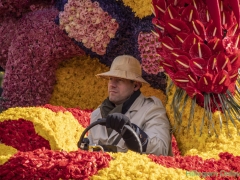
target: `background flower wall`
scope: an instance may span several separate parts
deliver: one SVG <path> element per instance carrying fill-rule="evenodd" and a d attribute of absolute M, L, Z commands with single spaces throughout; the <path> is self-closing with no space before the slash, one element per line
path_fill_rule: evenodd
<path fill-rule="evenodd" d="M 120 0 L 101 0 L 95 1 L 85 0 L 77 1 L 73 0 L 43 1 L 28 0 L 19 2 L 12 0 L 1 2 L 0 10 L 0 65 L 5 69 L 4 88 L 2 105 L 5 109 L 10 108 L 0 114 L 0 165 L 0 179 L 92 179 L 232 179 L 236 179 L 240 177 L 238 140 L 237 131 L 231 123 L 227 130 L 225 119 L 222 130 L 217 123 L 220 113 L 214 114 L 213 120 L 216 124 L 218 136 L 217 138 L 206 130 L 208 124 L 204 124 L 204 128 L 201 137 L 199 133 L 200 121 L 203 111 L 202 107 L 196 106 L 194 120 L 197 134 L 194 130 L 194 125 L 187 131 L 187 121 L 183 121 L 183 129 L 173 135 L 172 142 L 174 157 L 169 157 L 150 155 L 141 155 L 130 151 L 124 154 L 100 153 L 82 151 L 77 148 L 77 141 L 84 129 L 88 125 L 91 112 L 107 97 L 106 90 L 106 81 L 95 77 L 97 73 L 109 70 L 110 65 L 115 56 L 122 54 L 129 54 L 137 57 L 142 65 L 144 78 L 149 82 L 151 86 L 143 86 L 142 91 L 146 96 L 154 95 L 161 99 L 166 106 L 167 112 L 172 125 L 176 121 L 171 106 L 176 87 L 172 86 L 166 93 L 167 79 L 160 64 L 161 58 L 157 53 L 157 48 L 161 47 L 157 37 L 153 30 L 151 1 L 147 0 L 134 1 Z M 186 107 L 182 116 L 185 120 L 189 118 L 190 102 L 181 101 L 181 108 Z M 81 8 L 80 12 L 76 7 Z"/>

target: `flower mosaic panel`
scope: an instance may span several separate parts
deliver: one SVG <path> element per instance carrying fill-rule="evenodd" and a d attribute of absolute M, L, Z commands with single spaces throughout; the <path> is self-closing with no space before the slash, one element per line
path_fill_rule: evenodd
<path fill-rule="evenodd" d="M 115 37 L 115 35 L 119 25 L 116 21 L 116 19 L 114 19 L 105 12 L 103 10 L 99 5 L 100 4 L 96 1 L 92 3 L 90 0 L 86 0 L 78 1 L 70 0 L 64 6 L 64 11 L 59 13 L 59 18 L 60 28 L 66 31 L 69 37 L 74 39 L 79 42 L 82 42 L 85 47 L 90 49 L 99 55 L 103 55 L 106 54 L 106 49 L 109 43 L 111 38 Z"/>

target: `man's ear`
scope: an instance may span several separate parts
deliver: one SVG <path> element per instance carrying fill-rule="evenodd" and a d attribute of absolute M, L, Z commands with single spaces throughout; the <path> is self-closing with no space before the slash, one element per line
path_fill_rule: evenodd
<path fill-rule="evenodd" d="M 134 82 L 134 91 L 138 90 L 139 88 L 140 90 L 141 84 L 140 82 Z"/>

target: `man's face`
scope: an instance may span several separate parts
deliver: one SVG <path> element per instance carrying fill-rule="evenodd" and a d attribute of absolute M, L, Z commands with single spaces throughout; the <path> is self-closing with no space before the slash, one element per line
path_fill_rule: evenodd
<path fill-rule="evenodd" d="M 113 77 L 109 77 L 108 88 L 108 90 L 109 100 L 115 104 L 116 105 L 118 105 L 122 103 L 128 99 L 132 94 L 134 91 L 134 83 L 131 81 L 130 80 Z"/>

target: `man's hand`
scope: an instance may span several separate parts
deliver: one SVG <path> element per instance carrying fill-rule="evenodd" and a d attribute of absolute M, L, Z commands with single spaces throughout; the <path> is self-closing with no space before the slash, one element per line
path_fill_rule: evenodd
<path fill-rule="evenodd" d="M 137 134 L 140 139 L 143 152 L 146 152 L 146 148 L 148 143 L 148 135 L 136 125 L 131 123 L 128 117 L 123 114 L 119 113 L 111 113 L 113 114 L 109 114 L 106 118 L 106 126 L 107 128 L 111 128 L 118 132 L 120 134 L 121 134 L 128 148 L 136 152 L 139 152 L 139 145 L 137 140 L 133 133 L 131 131 L 127 130 L 122 134 L 122 132 L 124 125 L 129 125 Z"/>
<path fill-rule="evenodd" d="M 106 118 L 106 126 L 107 128 L 111 128 L 115 130 L 116 131 L 121 134 L 122 129 L 124 125 L 128 125 L 131 126 L 131 123 L 128 117 L 123 114 L 119 113 L 111 113 L 113 114 L 109 114 Z"/>

